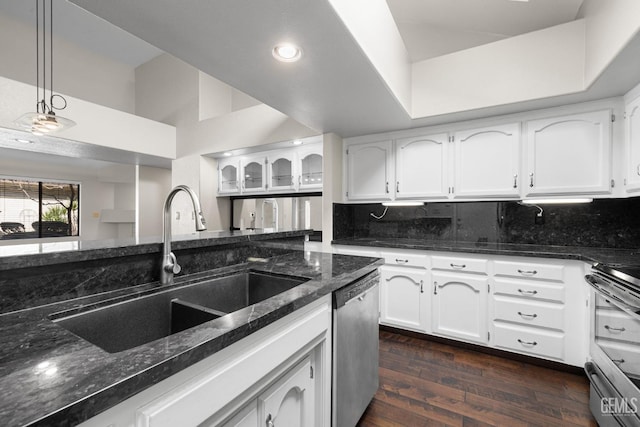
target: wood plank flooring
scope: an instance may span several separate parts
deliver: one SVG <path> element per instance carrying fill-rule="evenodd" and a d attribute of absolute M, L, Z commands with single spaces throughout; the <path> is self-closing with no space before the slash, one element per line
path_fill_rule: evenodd
<path fill-rule="evenodd" d="M 433 425 L 462 426 L 597 426 L 588 409 L 589 383 L 585 376 L 546 368 L 425 339 L 398 334 L 392 331 L 380 330 L 380 388 L 359 423 L 360 427 L 373 426 L 385 427 L 394 426 L 429 426 Z"/>

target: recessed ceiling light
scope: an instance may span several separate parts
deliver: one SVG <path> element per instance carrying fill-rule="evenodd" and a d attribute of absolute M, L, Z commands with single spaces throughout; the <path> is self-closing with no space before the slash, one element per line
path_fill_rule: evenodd
<path fill-rule="evenodd" d="M 273 56 L 278 60 L 284 62 L 296 62 L 301 58 L 302 54 L 302 50 L 298 46 L 288 43 L 282 43 L 275 46 L 272 51 Z"/>
<path fill-rule="evenodd" d="M 228 157 L 229 156 L 233 155 L 232 154 L 231 152 L 224 152 L 223 155 Z"/>
<path fill-rule="evenodd" d="M 16 142 L 25 143 L 34 143 L 34 141 L 26 139 L 16 138 L 15 140 Z"/>
<path fill-rule="evenodd" d="M 291 142 L 294 144 L 292 145 L 302 145 L 303 143 L 303 141 L 301 140 L 295 140 Z"/>

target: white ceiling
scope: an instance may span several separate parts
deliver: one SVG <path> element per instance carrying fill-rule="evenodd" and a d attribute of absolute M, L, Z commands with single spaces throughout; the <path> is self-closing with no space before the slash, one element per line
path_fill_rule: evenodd
<path fill-rule="evenodd" d="M 333 9 L 330 0 L 261 0 L 257 2 L 222 0 L 203 2 L 199 0 L 109 0 L 79 0 L 57 1 L 56 32 L 69 39 L 112 58 L 135 66 L 165 51 L 284 113 L 303 124 L 321 132 L 334 132 L 344 137 L 457 121 L 620 95 L 638 82 L 640 37 L 622 51 L 617 60 L 588 91 L 577 94 L 412 120 Z M 504 0 L 386 0 L 413 61 L 449 53 L 574 20 L 579 17 L 583 0 L 531 0 L 527 2 Z M 294 39 L 305 48 L 303 60 L 295 64 L 278 64 L 271 56 L 272 45 L 286 39 Z M 33 2 L 21 0 L 0 0 L 0 11 L 27 21 Z"/>
<path fill-rule="evenodd" d="M 498 0 L 386 0 L 413 63 L 414 62 L 493 42 L 503 39 L 573 21 L 577 18 L 583 0 L 542 0 L 520 1 Z"/>
<path fill-rule="evenodd" d="M 148 61 L 161 54 L 161 50 L 100 18 L 67 1 L 55 0 L 53 4 L 54 20 L 54 33 L 79 46 L 116 61 L 136 67 Z M 31 24 L 35 27 L 35 0 L 0 0 L 0 13 L 4 14 L 17 20 Z"/>

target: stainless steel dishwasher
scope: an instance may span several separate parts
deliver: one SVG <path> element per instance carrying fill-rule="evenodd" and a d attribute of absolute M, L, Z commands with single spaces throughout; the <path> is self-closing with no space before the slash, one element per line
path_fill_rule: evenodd
<path fill-rule="evenodd" d="M 333 293 L 333 350 L 332 419 L 334 427 L 354 427 L 371 401 L 378 388 L 379 383 L 378 376 L 379 337 L 378 332 L 379 306 L 379 275 L 377 271 L 356 282 Z"/>

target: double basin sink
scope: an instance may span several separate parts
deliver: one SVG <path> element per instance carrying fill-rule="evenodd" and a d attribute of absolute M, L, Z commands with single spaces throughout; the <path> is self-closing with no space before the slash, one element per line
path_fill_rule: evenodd
<path fill-rule="evenodd" d="M 293 288 L 310 279 L 248 271 L 201 281 L 195 283 L 163 290 L 147 295 L 59 318 L 60 312 L 51 320 L 55 323 L 83 339 L 110 353 L 115 353 L 142 345 L 215 319 L 262 301 Z"/>

